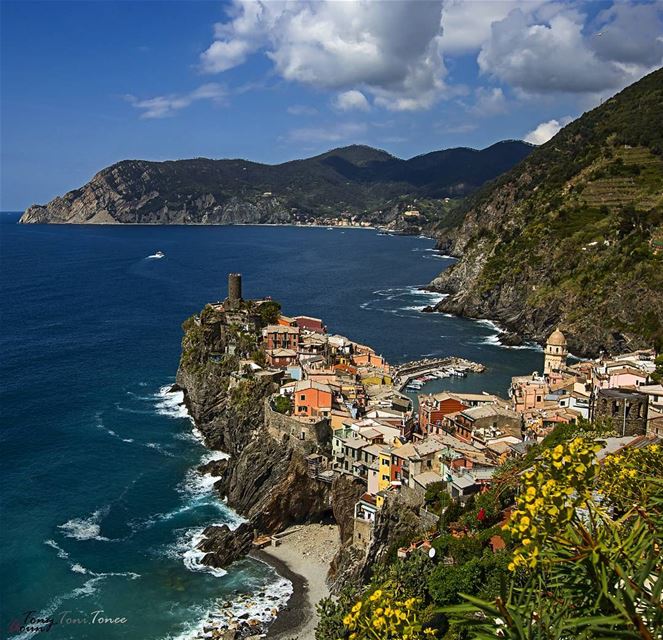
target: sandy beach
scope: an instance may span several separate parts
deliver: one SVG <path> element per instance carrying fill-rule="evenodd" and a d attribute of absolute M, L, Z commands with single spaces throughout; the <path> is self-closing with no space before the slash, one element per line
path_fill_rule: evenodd
<path fill-rule="evenodd" d="M 317 621 L 315 606 L 319 600 L 329 595 L 326 578 L 330 562 L 339 547 L 338 525 L 311 524 L 288 529 L 279 546 L 270 546 L 260 551 L 252 552 L 252 556 L 273 566 L 278 573 L 292 582 L 294 589 L 286 608 L 279 612 L 277 619 L 270 627 L 266 637 L 271 640 L 314 640 L 314 632 Z"/>

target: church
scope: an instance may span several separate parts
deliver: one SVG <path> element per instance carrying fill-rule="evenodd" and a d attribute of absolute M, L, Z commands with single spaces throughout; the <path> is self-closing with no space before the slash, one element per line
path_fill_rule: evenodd
<path fill-rule="evenodd" d="M 566 363 L 568 352 L 567 342 L 563 333 L 557 328 L 548 338 L 545 349 L 544 364 L 544 375 L 547 376 L 560 371 L 566 367 Z"/>

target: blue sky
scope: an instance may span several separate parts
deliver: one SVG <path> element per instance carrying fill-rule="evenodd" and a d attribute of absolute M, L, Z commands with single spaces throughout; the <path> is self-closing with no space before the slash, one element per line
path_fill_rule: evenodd
<path fill-rule="evenodd" d="M 157 160 L 193 157 L 240 157 L 272 163 L 310 155 L 350 143 L 370 143 L 402 158 L 453 146 L 484 147 L 507 137 L 542 143 L 568 121 L 658 66 L 663 60 L 663 2 L 563 2 L 532 0 L 309 1 L 229 0 L 225 2 L 2 1 L 2 52 L 1 209 L 16 210 L 45 201 L 81 185 L 105 165 L 130 157 Z"/>

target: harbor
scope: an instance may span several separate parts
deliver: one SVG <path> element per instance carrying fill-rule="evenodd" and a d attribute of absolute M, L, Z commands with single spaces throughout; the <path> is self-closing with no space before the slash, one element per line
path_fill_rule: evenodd
<path fill-rule="evenodd" d="M 433 358 L 428 358 L 412 361 L 396 366 L 394 370 L 394 385 L 401 391 L 415 392 L 421 390 L 425 383 L 434 380 L 455 377 L 466 377 L 468 373 L 483 373 L 486 369 L 485 365 L 462 358 L 457 357 Z"/>

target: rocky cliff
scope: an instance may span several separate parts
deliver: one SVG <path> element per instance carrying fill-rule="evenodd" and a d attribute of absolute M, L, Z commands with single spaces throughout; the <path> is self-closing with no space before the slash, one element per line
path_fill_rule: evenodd
<path fill-rule="evenodd" d="M 228 461 L 210 463 L 204 470 L 220 477 L 214 487 L 231 507 L 249 520 L 233 532 L 226 527 L 210 526 L 205 532 L 205 538 L 198 548 L 208 553 L 202 562 L 215 566 L 223 566 L 249 551 L 254 532 L 272 534 L 294 524 L 323 519 L 330 515 L 330 486 L 309 477 L 304 453 L 296 447 L 278 442 L 270 436 L 264 424 L 264 399 L 275 390 L 272 383 L 254 378 L 237 378 L 238 360 L 230 355 L 221 359 L 217 356 L 225 350 L 226 338 L 210 312 L 206 321 L 191 317 L 183 326 L 182 354 L 176 380 L 177 387 L 184 391 L 187 406 L 208 447 L 230 453 Z"/>
<path fill-rule="evenodd" d="M 224 325 L 224 315 L 208 305 L 199 316 L 188 319 L 183 325 L 182 353 L 176 379 L 176 386 L 184 391 L 187 407 L 208 447 L 230 453 L 229 459 L 210 462 L 199 470 L 218 477 L 215 488 L 231 507 L 246 518 L 247 522 L 232 531 L 226 526 L 210 526 L 204 532 L 204 537 L 198 548 L 206 553 L 202 563 L 217 567 L 223 567 L 250 551 L 255 532 L 272 534 L 298 523 L 333 519 L 337 522 L 342 545 L 330 568 L 330 579 L 333 589 L 339 589 L 347 582 L 361 584 L 369 578 L 374 567 L 397 542 L 421 529 L 417 505 L 409 505 L 406 500 L 388 500 L 379 514 L 372 541 L 366 552 L 352 546 L 354 506 L 365 490 L 363 483 L 346 476 L 337 476 L 331 485 L 310 477 L 304 450 L 290 440 L 273 438 L 265 425 L 265 398 L 275 391 L 275 384 L 258 378 L 237 376 L 239 358 L 227 355 L 235 325 Z"/>
<path fill-rule="evenodd" d="M 518 141 L 505 141 L 480 151 L 463 148 L 434 152 L 406 160 L 398 159 L 383 151 L 358 145 L 337 149 L 312 158 L 275 165 L 267 165 L 241 160 L 213 160 L 201 158 L 166 162 L 127 160 L 103 169 L 85 185 L 43 205 L 34 205 L 25 211 L 21 223 L 222 224 L 247 223 L 282 223 L 347 215 L 355 215 L 374 222 L 389 223 L 399 210 L 399 198 L 428 198 L 428 209 L 443 204 L 442 198 L 465 196 L 512 166 L 532 151 L 530 146 Z"/>
<path fill-rule="evenodd" d="M 440 249 L 461 259 L 432 282 L 431 288 L 451 294 L 437 305 L 437 310 L 471 317 L 490 318 L 522 336 L 543 342 L 557 324 L 565 331 L 573 354 L 592 356 L 603 350 L 618 351 L 663 344 L 663 256 L 661 251 L 663 209 L 663 70 L 656 71 L 570 124 L 509 172 L 471 197 L 454 214 L 454 221 L 436 226 Z"/>

